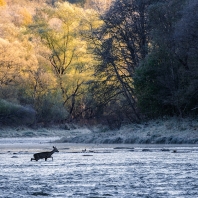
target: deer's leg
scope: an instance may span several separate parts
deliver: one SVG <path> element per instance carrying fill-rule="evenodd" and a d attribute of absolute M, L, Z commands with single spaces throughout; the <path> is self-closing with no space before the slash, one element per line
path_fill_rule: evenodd
<path fill-rule="evenodd" d="M 53 162 L 53 157 L 51 157 L 52 159 Z"/>
<path fill-rule="evenodd" d="M 45 158 L 45 161 L 47 161 L 47 158 Z"/>

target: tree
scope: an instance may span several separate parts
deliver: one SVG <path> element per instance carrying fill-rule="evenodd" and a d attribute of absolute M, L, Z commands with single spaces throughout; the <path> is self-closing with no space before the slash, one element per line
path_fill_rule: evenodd
<path fill-rule="evenodd" d="M 96 49 L 96 53 L 101 59 L 100 65 L 96 69 L 96 74 L 99 78 L 100 84 L 107 88 L 109 98 L 104 105 L 108 102 L 113 100 L 117 101 L 118 106 L 121 105 L 118 109 L 130 109 L 131 113 L 126 116 L 132 120 L 139 121 L 140 119 L 136 105 L 136 99 L 134 94 L 133 81 L 133 75 L 141 60 L 145 58 L 148 52 L 148 46 L 149 34 L 148 36 L 149 27 L 147 21 L 148 20 L 147 13 L 147 9 L 151 1 L 132 1 L 123 0 L 119 1 L 116 1 L 102 19 L 103 19 L 104 23 L 101 29 L 94 34 L 101 40 L 101 46 Z M 128 108 L 124 108 L 125 105 Z"/>
<path fill-rule="evenodd" d="M 8 2 L 7 6 L 0 13 L 1 17 L 0 18 L 1 27 L 0 34 L 1 37 L 0 42 L 0 54 L 1 52 L 0 61 L 0 98 L 11 101 L 18 104 L 27 105 L 32 106 L 37 112 L 37 117 L 39 117 L 39 111 L 42 107 L 43 100 L 49 91 L 55 90 L 56 83 L 53 76 L 49 71 L 48 67 L 49 63 L 44 59 L 42 58 L 41 54 L 46 54 L 47 49 L 42 46 L 38 41 L 39 40 L 35 41 L 36 45 L 33 45 L 29 36 L 26 31 L 26 27 L 30 22 L 32 9 L 38 5 L 30 4 L 23 4 L 24 2 L 20 1 L 20 2 L 16 2 L 17 6 L 14 2 Z M 18 23 L 12 18 L 15 14 L 18 16 Z M 21 2 L 25 8 L 20 7 L 19 3 Z"/>
<path fill-rule="evenodd" d="M 86 0 L 86 2 L 84 6 L 86 8 L 91 8 L 98 11 L 99 13 L 103 13 L 109 9 L 112 3 L 112 0 Z"/>
<path fill-rule="evenodd" d="M 173 37 L 175 41 L 175 48 L 174 53 L 176 58 L 179 62 L 181 66 L 182 70 L 182 74 L 183 88 L 181 88 L 186 90 L 183 92 L 183 96 L 182 115 L 186 114 L 187 112 L 191 114 L 193 113 L 197 114 L 197 110 L 198 104 L 197 105 L 198 94 L 197 90 L 198 74 L 197 66 L 198 62 L 198 27 L 197 25 L 198 15 L 196 10 L 198 9 L 198 2 L 193 0 L 189 0 L 191 1 L 187 1 L 186 5 L 183 10 L 182 12 L 182 16 L 175 26 L 175 30 L 173 36 Z"/>
<path fill-rule="evenodd" d="M 196 109 L 197 105 L 197 71 L 196 67 L 197 63 L 196 58 L 197 51 L 195 46 L 197 42 L 197 29 L 195 24 L 197 20 L 196 12 L 197 4 L 195 1 L 183 1 L 176 0 L 172 1 L 159 1 L 151 6 L 149 9 L 149 19 L 151 26 L 151 50 L 147 58 L 143 62 L 141 67 L 136 72 L 135 83 L 134 83 L 137 96 L 141 109 L 146 115 L 151 116 L 176 115 L 183 116 L 189 114 L 196 113 L 191 109 Z M 195 13 L 192 15 L 189 13 Z"/>
<path fill-rule="evenodd" d="M 31 31 L 40 37 L 42 43 L 50 50 L 48 54 L 44 56 L 49 60 L 61 91 L 63 100 L 63 106 L 67 108 L 70 115 L 70 118 L 74 118 L 78 113 L 77 113 L 81 108 L 79 102 L 82 98 L 84 94 L 86 85 L 86 81 L 88 80 L 91 73 L 90 66 L 91 64 L 90 59 L 86 52 L 87 44 L 81 37 L 80 34 L 81 25 L 82 17 L 78 14 L 83 12 L 82 8 L 77 7 L 68 3 L 61 4 L 57 4 L 55 8 L 51 8 L 44 10 L 39 11 L 35 17 L 35 22 L 30 27 Z"/>
<path fill-rule="evenodd" d="M 28 82 L 27 78 L 29 72 L 35 70 L 37 67 L 37 61 L 34 55 L 31 54 L 31 48 L 29 44 L 30 49 L 28 49 L 28 45 L 25 41 L 23 42 L 16 41 L 14 42 L 10 42 L 6 40 L 2 39 L 0 39 L 0 51 L 1 55 L 0 60 L 0 77 L 1 95 L 2 93 L 1 98 L 5 98 L 9 97 L 10 93 L 13 97 L 16 97 L 12 94 L 16 93 L 16 90 L 20 87 L 19 85 L 24 83 L 21 82 Z M 12 89 L 8 92 L 7 92 L 10 88 Z"/>
<path fill-rule="evenodd" d="M 28 24 L 32 23 L 32 16 L 28 10 L 23 8 L 23 9 L 20 10 L 20 14 L 22 15 L 22 25 L 30 25 Z"/>

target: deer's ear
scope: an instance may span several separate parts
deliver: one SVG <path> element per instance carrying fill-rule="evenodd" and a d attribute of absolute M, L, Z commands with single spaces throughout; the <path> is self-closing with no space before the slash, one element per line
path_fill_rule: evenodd
<path fill-rule="evenodd" d="M 55 148 L 54 145 L 53 148 Z"/>

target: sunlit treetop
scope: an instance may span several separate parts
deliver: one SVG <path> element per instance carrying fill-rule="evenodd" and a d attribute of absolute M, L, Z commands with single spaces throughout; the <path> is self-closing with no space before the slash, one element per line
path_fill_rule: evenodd
<path fill-rule="evenodd" d="M 0 0 L 0 6 L 5 6 L 6 4 L 7 3 L 3 0 Z"/>
<path fill-rule="evenodd" d="M 27 25 L 31 23 L 32 23 L 32 16 L 28 10 L 24 8 L 22 8 L 19 13 L 20 13 L 20 14 L 22 17 L 22 23 L 23 25 Z"/>

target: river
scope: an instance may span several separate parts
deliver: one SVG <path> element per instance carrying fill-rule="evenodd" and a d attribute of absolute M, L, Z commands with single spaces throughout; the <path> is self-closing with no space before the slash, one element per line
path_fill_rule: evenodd
<path fill-rule="evenodd" d="M 116 198 L 192 198 L 198 197 L 198 145 L 104 145 L 55 143 L 55 146 L 52 142 L 57 138 L 5 138 L 0 140 L 0 197 L 5 198 L 47 197 L 68 198 L 107 198 L 111 197 Z M 30 161 L 34 153 L 41 151 L 50 151 L 53 145 L 59 149 L 59 153 L 53 153 L 53 162 L 50 158 L 49 160 Z M 87 152 L 82 152 L 85 148 Z"/>

